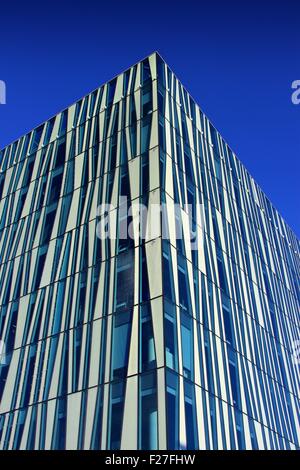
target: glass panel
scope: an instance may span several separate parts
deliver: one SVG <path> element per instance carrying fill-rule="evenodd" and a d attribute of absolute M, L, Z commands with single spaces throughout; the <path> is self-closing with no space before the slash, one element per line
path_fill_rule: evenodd
<path fill-rule="evenodd" d="M 65 449 L 66 441 L 66 418 L 67 400 L 66 398 L 62 398 L 57 400 L 56 413 L 54 432 L 52 444 L 52 449 L 61 450 Z"/>
<path fill-rule="evenodd" d="M 152 88 L 151 84 L 149 85 L 144 87 L 142 91 L 142 115 L 143 117 L 146 116 L 152 112 L 152 106 L 153 108 L 152 99 Z"/>
<path fill-rule="evenodd" d="M 167 370 L 166 377 L 167 392 L 166 396 L 167 416 L 167 444 L 168 450 L 173 450 L 180 449 L 179 440 L 179 392 L 178 375 L 171 372 Z"/>
<path fill-rule="evenodd" d="M 125 382 L 118 382 L 120 383 L 115 383 L 110 386 L 110 417 L 108 433 L 108 448 L 112 450 L 116 450 L 120 449 L 123 417 L 124 404 L 125 386 Z"/>
<path fill-rule="evenodd" d="M 151 74 L 149 60 L 147 57 L 142 63 L 142 77 L 143 83 L 144 83 L 151 79 Z"/>
<path fill-rule="evenodd" d="M 47 126 L 46 130 L 43 144 L 47 146 L 50 140 L 51 136 L 55 121 L 55 117 L 54 117 L 49 121 L 47 122 Z"/>
<path fill-rule="evenodd" d="M 116 284 L 115 288 L 116 296 L 115 306 L 117 310 L 123 308 L 133 305 L 134 281 L 134 255 L 133 250 L 129 250 L 128 252 L 118 256 L 117 263 Z"/>
<path fill-rule="evenodd" d="M 141 320 L 141 370 L 144 371 L 155 368 L 156 366 L 156 357 L 153 330 L 151 311 L 150 304 L 146 304 L 141 306 L 140 310 Z"/>
<path fill-rule="evenodd" d="M 167 301 L 164 302 L 165 317 L 164 324 L 165 340 L 166 362 L 166 366 L 177 371 L 178 369 L 178 350 L 177 346 L 178 342 L 177 338 L 176 315 L 176 306 Z"/>
<path fill-rule="evenodd" d="M 181 333 L 182 349 L 183 371 L 184 376 L 192 380 L 193 372 L 193 343 L 192 324 L 192 320 L 188 316 L 181 312 Z"/>
<path fill-rule="evenodd" d="M 44 128 L 44 124 L 35 129 L 33 137 L 31 144 L 30 153 L 35 152 L 37 149 L 39 145 L 42 133 Z"/>
<path fill-rule="evenodd" d="M 164 295 L 170 299 L 171 301 L 175 302 L 174 288 L 173 277 L 173 272 L 171 258 L 170 246 L 167 242 L 163 242 L 163 264 L 162 268 L 163 274 L 163 287 Z"/>
<path fill-rule="evenodd" d="M 179 295 L 179 299 L 180 307 L 187 311 L 191 313 L 190 294 L 188 278 L 188 274 L 186 266 L 186 261 L 183 257 L 179 256 L 178 257 L 178 279 Z"/>
<path fill-rule="evenodd" d="M 198 449 L 198 439 L 197 424 L 196 409 L 195 390 L 193 385 L 185 381 L 184 385 L 185 399 L 185 409 L 186 431 L 186 436 L 187 440 L 186 444 L 186 448 L 191 450 Z"/>
<path fill-rule="evenodd" d="M 131 332 L 132 316 L 132 311 L 126 311 L 118 314 L 114 316 L 114 322 L 112 348 L 112 380 L 119 378 L 120 379 L 126 377 L 127 373 L 128 362 L 130 341 Z"/>
<path fill-rule="evenodd" d="M 142 375 L 140 379 L 140 449 L 146 450 L 154 450 L 158 448 L 158 420 L 157 397 L 157 389 L 156 372 Z"/>
<path fill-rule="evenodd" d="M 142 153 L 146 152 L 149 148 L 150 144 L 151 122 L 151 116 L 145 117 L 147 118 L 142 119 L 141 126 L 141 153 Z"/>
<path fill-rule="evenodd" d="M 60 195 L 62 182 L 63 176 L 63 172 L 62 170 L 57 173 L 58 172 L 54 172 L 52 175 L 51 184 L 50 194 L 48 203 L 52 203 L 58 201 Z"/>
<path fill-rule="evenodd" d="M 145 245 L 140 246 L 140 301 L 143 302 L 149 300 L 150 296 L 149 284 L 148 275 L 147 261 L 145 249 Z"/>

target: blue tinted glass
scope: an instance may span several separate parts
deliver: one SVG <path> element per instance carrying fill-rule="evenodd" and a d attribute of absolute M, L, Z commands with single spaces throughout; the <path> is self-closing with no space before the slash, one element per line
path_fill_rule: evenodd
<path fill-rule="evenodd" d="M 186 430 L 186 448 L 191 450 L 198 449 L 198 440 L 197 423 L 196 408 L 197 410 L 195 395 L 195 386 L 190 383 L 185 381 L 184 385 L 185 401 L 185 408 Z"/>
<path fill-rule="evenodd" d="M 44 127 L 44 124 L 35 129 L 35 130 L 33 134 L 30 151 L 31 153 L 36 151 L 39 145 Z"/>
<path fill-rule="evenodd" d="M 154 338 L 153 329 L 151 310 L 150 303 L 141 306 L 140 312 L 141 330 L 141 369 L 143 372 L 156 367 L 156 359 Z"/>
<path fill-rule="evenodd" d="M 185 314 L 181 313 L 181 334 L 182 348 L 183 370 L 184 376 L 190 379 L 194 378 L 193 377 L 193 341 L 192 326 L 192 322 L 191 318 L 187 317 Z"/>
<path fill-rule="evenodd" d="M 151 74 L 149 60 L 147 57 L 142 63 L 142 77 L 143 83 L 144 83 L 151 79 Z"/>
<path fill-rule="evenodd" d="M 112 341 L 112 379 L 121 378 L 126 377 L 127 373 L 130 339 L 131 330 L 132 312 L 127 310 L 126 312 L 121 312 L 114 316 L 113 340 Z"/>
<path fill-rule="evenodd" d="M 108 87 L 107 104 L 108 107 L 111 103 L 112 104 L 114 97 L 116 87 L 116 83 L 117 79 L 115 79 L 110 82 L 109 81 Z"/>
<path fill-rule="evenodd" d="M 43 144 L 47 146 L 50 140 L 51 136 L 55 121 L 55 117 L 48 121 L 49 122 L 45 125 L 47 126 L 46 129 L 44 140 Z"/>
<path fill-rule="evenodd" d="M 69 109 L 67 109 L 63 111 L 61 115 L 60 127 L 59 132 L 59 136 L 61 136 L 66 133 L 67 129 L 68 110 Z"/>
<path fill-rule="evenodd" d="M 178 375 L 167 371 L 166 375 L 167 391 L 166 397 L 167 413 L 167 426 L 168 430 L 167 437 L 168 438 L 167 442 L 168 450 L 173 450 L 180 449 L 179 436 L 179 404 L 178 400 L 179 396 L 179 392 Z"/>
<path fill-rule="evenodd" d="M 123 418 L 124 403 L 125 393 L 125 382 L 119 382 L 111 385 L 110 388 L 110 418 L 108 430 L 108 448 L 114 450 L 120 449 L 121 443 L 122 426 Z"/>
<path fill-rule="evenodd" d="M 176 316 L 176 306 L 165 300 L 164 304 L 165 316 L 164 326 L 165 336 L 165 345 L 166 363 L 167 367 L 172 368 L 170 369 L 178 370 L 178 351 L 177 347 L 178 343 L 177 337 Z"/>
<path fill-rule="evenodd" d="M 140 379 L 140 448 L 146 450 L 154 450 L 158 448 L 158 419 L 157 396 L 157 389 L 156 372 L 153 373 L 143 374 Z"/>
<path fill-rule="evenodd" d="M 141 153 L 144 153 L 149 149 L 150 143 L 151 121 L 151 117 L 147 117 L 142 120 L 141 131 Z"/>
<path fill-rule="evenodd" d="M 227 306 L 223 305 L 223 317 L 225 333 L 226 341 L 230 344 L 234 344 L 233 327 L 232 325 L 231 312 Z"/>
<path fill-rule="evenodd" d="M 133 250 L 129 250 L 128 252 L 118 256 L 117 264 L 116 285 L 116 303 L 115 308 L 118 309 L 125 308 L 133 304 L 134 280 L 134 273 L 133 269 L 134 265 L 134 259 Z"/>
<path fill-rule="evenodd" d="M 65 449 L 66 439 L 66 422 L 67 402 L 67 398 L 61 398 L 57 400 L 56 411 L 53 439 L 52 442 L 52 449 L 62 450 Z"/>
<path fill-rule="evenodd" d="M 156 55 L 157 59 L 157 72 L 158 78 L 161 84 L 163 84 L 165 87 L 165 64 L 159 55 L 158 54 Z"/>

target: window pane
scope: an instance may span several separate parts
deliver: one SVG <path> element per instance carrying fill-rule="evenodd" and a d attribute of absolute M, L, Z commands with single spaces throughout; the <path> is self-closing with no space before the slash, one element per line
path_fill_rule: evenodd
<path fill-rule="evenodd" d="M 126 377 L 127 373 L 130 339 L 131 329 L 132 315 L 132 311 L 126 311 L 118 314 L 114 316 L 113 340 L 112 353 L 112 379 L 121 378 Z"/>
<path fill-rule="evenodd" d="M 120 382 L 111 385 L 110 390 L 110 419 L 108 433 L 108 448 L 114 450 L 120 449 L 123 417 L 124 404 L 125 388 L 125 382 Z"/>
<path fill-rule="evenodd" d="M 129 250 L 128 252 L 118 256 L 117 264 L 116 285 L 116 309 L 125 308 L 133 304 L 134 280 L 134 255 L 132 250 Z"/>
<path fill-rule="evenodd" d="M 179 404 L 178 400 L 179 394 L 178 375 L 167 371 L 166 375 L 167 389 L 166 401 L 167 407 L 167 427 L 168 433 L 167 438 L 168 450 L 175 450 L 180 448 L 179 443 Z"/>
<path fill-rule="evenodd" d="M 152 373 L 148 374 L 141 375 L 140 386 L 140 449 L 146 450 L 157 449 L 158 445 L 158 427 L 157 429 L 158 421 L 157 398 L 157 392 L 156 373 Z"/>

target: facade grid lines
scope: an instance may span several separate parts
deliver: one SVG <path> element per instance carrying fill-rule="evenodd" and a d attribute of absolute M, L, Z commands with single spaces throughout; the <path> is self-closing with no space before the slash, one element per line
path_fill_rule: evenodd
<path fill-rule="evenodd" d="M 299 241 L 231 149 L 158 54 L 154 53 L 0 151 L 0 339 L 6 350 L 0 357 L 0 449 L 299 449 L 299 367 L 294 350 L 299 342 L 299 252 Z M 123 223 L 120 196 L 127 197 L 128 206 L 140 202 L 148 209 L 145 237 L 141 237 L 137 224 L 133 223 L 133 236 L 123 239 L 120 234 Z M 102 218 L 98 211 L 100 205 L 107 205 L 107 213 L 116 215 L 112 237 L 103 239 L 97 235 L 97 227 Z M 155 237 L 148 231 L 155 206 L 162 204 L 165 210 L 158 220 Z M 195 250 L 190 234 L 193 230 L 197 234 Z"/>

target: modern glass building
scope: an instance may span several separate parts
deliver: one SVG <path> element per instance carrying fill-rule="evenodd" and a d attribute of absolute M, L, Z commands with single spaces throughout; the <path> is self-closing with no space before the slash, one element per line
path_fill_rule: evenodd
<path fill-rule="evenodd" d="M 299 449 L 299 365 L 295 352 L 299 346 L 299 241 L 221 136 L 158 54 L 154 53 L 7 147 L 0 154 L 0 449 Z M 109 218 L 110 236 L 104 237 L 100 227 Z M 140 202 L 148 209 L 146 215 L 137 208 Z"/>

